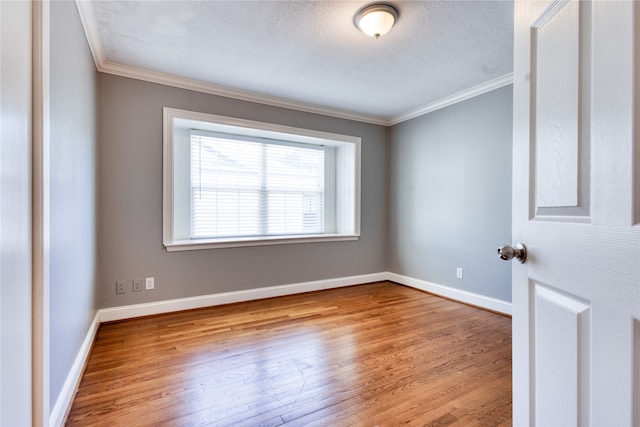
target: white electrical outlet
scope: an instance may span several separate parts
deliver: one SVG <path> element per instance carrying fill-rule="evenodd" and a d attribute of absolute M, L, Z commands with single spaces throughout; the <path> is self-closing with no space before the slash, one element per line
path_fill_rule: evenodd
<path fill-rule="evenodd" d="M 123 294 L 127 292 L 127 281 L 125 280 L 118 280 L 116 284 L 116 293 L 119 294 Z"/>
<path fill-rule="evenodd" d="M 459 279 L 463 279 L 463 268 L 457 268 L 456 271 L 456 277 Z"/>
<path fill-rule="evenodd" d="M 145 286 L 146 290 L 150 290 L 154 289 L 155 285 L 154 284 L 154 279 L 153 277 L 149 277 L 145 279 Z"/>

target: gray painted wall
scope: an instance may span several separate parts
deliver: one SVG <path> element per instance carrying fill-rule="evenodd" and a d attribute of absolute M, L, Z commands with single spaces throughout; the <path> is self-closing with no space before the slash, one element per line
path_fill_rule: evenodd
<path fill-rule="evenodd" d="M 387 151 L 388 128 L 220 97 L 111 75 L 99 74 L 99 238 L 101 307 L 107 307 L 279 285 L 386 271 Z M 361 237 L 358 241 L 317 243 L 203 250 L 167 253 L 162 244 L 162 110 L 164 106 L 182 109 L 362 137 L 362 200 Z M 132 293 L 131 279 L 155 276 L 155 290 Z M 129 293 L 118 295 L 114 292 L 116 280 L 128 280 Z"/>
<path fill-rule="evenodd" d="M 395 273 L 511 302 L 511 264 L 499 260 L 496 255 L 496 247 L 511 242 L 512 86 L 508 86 L 394 126 L 391 130 L 390 162 L 389 269 Z M 464 279 L 456 279 L 456 267 L 464 268 Z"/>
<path fill-rule="evenodd" d="M 51 2 L 51 51 L 50 100 L 51 115 L 50 130 L 51 156 L 50 172 L 51 224 L 50 245 L 50 407 L 54 405 L 96 312 L 98 271 L 97 262 L 97 110 L 97 74 L 76 7 L 75 2 Z"/>
<path fill-rule="evenodd" d="M 31 2 L 12 2 L 0 1 L 0 208 L 0 426 L 31 426 L 31 161 L 30 157 L 31 127 Z"/>

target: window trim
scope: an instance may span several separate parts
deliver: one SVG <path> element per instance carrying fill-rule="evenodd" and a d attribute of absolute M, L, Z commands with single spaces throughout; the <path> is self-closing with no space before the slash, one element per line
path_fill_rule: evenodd
<path fill-rule="evenodd" d="M 361 138 L 352 136 L 235 118 L 164 107 L 163 112 L 163 243 L 167 251 L 178 251 L 236 247 L 273 245 L 320 242 L 358 240 L 360 235 Z M 342 222 L 352 222 L 349 233 L 329 233 L 313 235 L 300 235 L 245 237 L 205 239 L 175 239 L 175 194 L 174 187 L 175 179 L 174 156 L 174 121 L 181 120 L 207 123 L 208 131 L 236 133 L 240 130 L 256 136 L 308 144 L 333 144 L 338 147 L 353 147 L 353 170 L 348 170 L 349 174 L 354 173 L 346 181 L 353 180 L 349 188 L 355 193 L 352 208 L 342 210 L 336 205 L 336 226 Z"/>

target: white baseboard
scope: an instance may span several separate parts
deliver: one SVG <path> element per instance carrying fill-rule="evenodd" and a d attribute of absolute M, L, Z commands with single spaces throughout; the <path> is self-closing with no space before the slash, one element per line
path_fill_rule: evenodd
<path fill-rule="evenodd" d="M 178 311 L 274 297 L 335 288 L 388 280 L 458 301 L 501 313 L 511 315 L 511 303 L 482 295 L 389 272 L 376 273 L 363 275 L 258 288 L 162 301 L 100 309 L 98 313 L 100 322 L 106 322 Z"/>
<path fill-rule="evenodd" d="M 348 286 L 387 280 L 387 272 L 377 273 L 324 280 L 306 282 L 222 293 L 148 303 L 107 308 L 99 310 L 101 322 L 105 322 L 164 313 L 212 306 L 274 297 Z"/>
<path fill-rule="evenodd" d="M 84 366 L 90 353 L 100 323 L 99 310 L 95 315 L 87 333 L 77 354 L 57 399 L 50 413 L 49 420 L 49 425 L 55 427 L 62 426 L 65 420 L 65 417 L 69 409 L 78 386 L 83 372 Z"/>
<path fill-rule="evenodd" d="M 509 302 L 454 288 L 394 273 L 387 272 L 387 280 L 418 289 L 441 296 L 457 301 L 500 313 L 508 315 L 512 315 L 512 304 Z"/>
<path fill-rule="evenodd" d="M 147 303 L 100 309 L 95 316 L 50 415 L 50 426 L 60 427 L 71 404 L 100 323 L 144 316 L 239 302 L 282 296 L 388 280 L 454 300 L 501 313 L 511 315 L 512 309 L 511 303 L 493 298 L 389 272 L 380 272 L 371 274 L 259 288 Z"/>

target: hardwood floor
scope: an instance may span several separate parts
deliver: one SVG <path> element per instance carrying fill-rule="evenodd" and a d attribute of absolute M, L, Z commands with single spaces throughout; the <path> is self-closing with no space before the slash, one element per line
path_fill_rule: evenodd
<path fill-rule="evenodd" d="M 133 425 L 298 426 L 385 426 L 406 425 L 433 426 L 511 425 L 511 319 L 388 282 L 371 284 L 148 317 L 101 325 L 66 425 Z"/>

